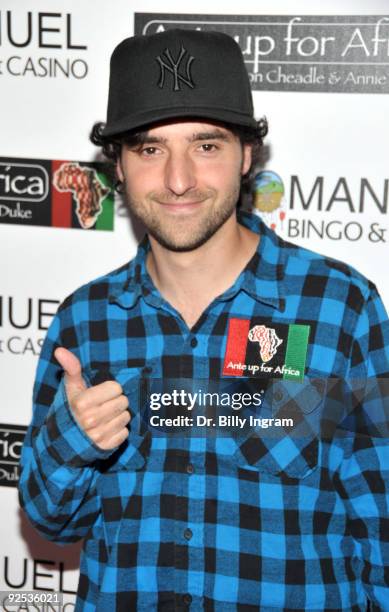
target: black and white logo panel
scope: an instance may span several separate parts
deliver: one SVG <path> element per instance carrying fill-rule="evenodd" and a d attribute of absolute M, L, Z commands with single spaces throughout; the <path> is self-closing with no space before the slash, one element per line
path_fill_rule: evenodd
<path fill-rule="evenodd" d="M 174 28 L 216 30 L 230 35 L 238 42 L 242 50 L 253 90 L 296 91 L 343 93 L 389 93 L 389 15 L 323 15 L 218 15 L 151 13 L 135 13 L 135 34 L 150 34 Z M 179 74 L 176 70 L 177 86 L 189 77 Z M 174 60 L 165 64 L 174 72 Z"/>

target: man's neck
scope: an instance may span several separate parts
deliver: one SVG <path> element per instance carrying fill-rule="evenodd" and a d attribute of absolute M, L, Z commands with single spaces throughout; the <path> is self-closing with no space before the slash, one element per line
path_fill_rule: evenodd
<path fill-rule="evenodd" d="M 207 242 L 197 249 L 187 252 L 177 252 L 169 250 L 159 244 L 154 238 L 150 236 L 151 251 L 148 256 L 146 265 L 151 278 L 163 297 L 179 312 L 190 329 L 208 305 L 231 286 L 254 254 L 258 245 L 258 235 L 238 223 L 234 213 L 227 221 Z"/>

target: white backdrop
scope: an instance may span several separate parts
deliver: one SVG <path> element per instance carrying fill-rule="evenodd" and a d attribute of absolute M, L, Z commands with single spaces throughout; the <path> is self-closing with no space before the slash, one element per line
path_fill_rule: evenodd
<path fill-rule="evenodd" d="M 20 434 L 11 427 L 28 425 L 31 412 L 31 391 L 41 341 L 58 303 L 77 286 L 129 260 L 136 250 L 136 239 L 126 218 L 115 214 L 114 231 L 94 231 L 7 222 L 8 160 L 56 160 L 95 161 L 96 151 L 87 138 L 93 122 L 105 119 L 110 51 L 120 40 L 134 33 L 134 13 L 182 14 L 182 2 L 170 0 L 160 3 L 143 0 L 116 0 L 110 3 L 102 0 L 35 0 L 33 6 L 26 0 L 0 0 L 0 157 L 0 251 L 1 273 L 0 302 L 0 523 L 0 589 L 62 589 L 72 610 L 77 579 L 78 546 L 65 549 L 44 542 L 27 524 L 18 510 L 14 465 L 20 448 Z M 257 117 L 266 115 L 270 125 L 267 169 L 277 174 L 285 192 L 274 214 L 264 216 L 287 239 L 350 263 L 376 283 L 389 308 L 389 287 L 387 281 L 389 180 L 387 146 L 389 141 L 388 96 L 366 83 L 355 93 L 292 91 L 282 87 L 272 91 L 253 91 Z M 281 1 L 277 3 L 241 0 L 238 13 L 229 17 L 238 23 L 247 16 L 274 16 L 301 17 L 319 15 L 382 16 L 388 13 L 388 1 Z M 363 54 L 362 69 L 388 70 L 389 56 L 383 56 L 385 44 L 375 56 L 360 19 L 360 33 L 352 40 L 357 52 Z M 189 0 L 185 4 L 186 13 L 197 16 L 197 28 L 205 15 L 224 15 L 224 2 Z M 380 38 L 389 39 L 388 21 L 380 29 Z M 250 32 L 264 32 L 264 26 L 252 24 Z M 58 64 L 70 70 L 68 78 L 59 70 Z M 303 36 L 310 35 L 306 25 Z M 309 221 L 311 236 L 306 235 Z"/>

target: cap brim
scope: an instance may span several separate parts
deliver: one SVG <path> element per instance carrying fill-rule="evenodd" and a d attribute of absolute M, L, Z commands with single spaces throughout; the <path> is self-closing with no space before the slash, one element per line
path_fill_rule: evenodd
<path fill-rule="evenodd" d="M 246 114 L 240 114 L 233 110 L 225 109 L 195 108 L 182 107 L 180 108 L 174 108 L 156 109 L 152 111 L 147 111 L 143 113 L 138 113 L 106 125 L 102 132 L 103 137 L 113 136 L 131 130 L 139 129 L 148 125 L 168 119 L 177 119 L 185 117 L 207 119 L 213 121 L 230 123 L 230 124 L 254 128 L 258 125 L 254 117 L 251 117 Z"/>

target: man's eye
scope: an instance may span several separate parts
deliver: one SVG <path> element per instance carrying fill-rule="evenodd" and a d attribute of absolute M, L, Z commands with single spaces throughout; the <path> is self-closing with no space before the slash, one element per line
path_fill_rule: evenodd
<path fill-rule="evenodd" d="M 149 146 L 151 147 L 146 147 L 141 150 L 141 154 L 145 156 L 152 156 L 158 153 L 158 149 L 157 147 Z"/>
<path fill-rule="evenodd" d="M 214 144 L 210 143 L 205 143 L 200 145 L 201 150 L 205 152 L 212 152 L 216 150 L 217 148 L 218 147 Z"/>

